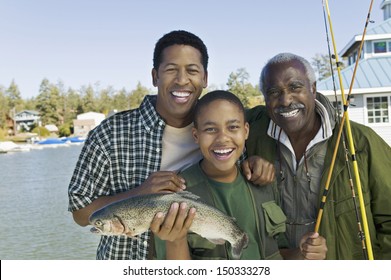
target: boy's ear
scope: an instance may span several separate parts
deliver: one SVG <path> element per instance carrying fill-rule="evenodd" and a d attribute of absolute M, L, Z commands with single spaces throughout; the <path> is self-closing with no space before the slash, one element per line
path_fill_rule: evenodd
<path fill-rule="evenodd" d="M 195 143 L 198 144 L 198 135 L 197 130 L 194 126 L 192 129 L 192 135 Z"/>
<path fill-rule="evenodd" d="M 250 131 L 249 124 L 250 123 L 246 122 L 244 127 L 245 129 L 245 140 L 247 140 L 249 135 L 249 129 Z"/>

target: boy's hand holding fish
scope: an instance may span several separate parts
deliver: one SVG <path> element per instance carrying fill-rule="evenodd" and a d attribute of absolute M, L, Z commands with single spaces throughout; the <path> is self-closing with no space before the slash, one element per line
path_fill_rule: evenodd
<path fill-rule="evenodd" d="M 162 240 L 166 240 L 166 248 L 171 247 L 171 250 L 167 250 L 167 258 L 171 258 L 170 253 L 175 252 L 175 256 L 171 256 L 177 259 L 191 259 L 187 241 L 187 234 L 194 219 L 196 214 L 196 209 L 192 208 L 188 209 L 186 202 L 182 202 L 181 204 L 175 203 L 171 205 L 167 215 L 161 212 L 157 213 L 151 224 L 150 228 L 153 233 Z"/>
<path fill-rule="evenodd" d="M 171 206 L 166 216 L 161 212 L 157 213 L 151 224 L 150 228 L 153 233 L 161 239 L 172 242 L 182 239 L 186 240 L 187 234 L 191 225 L 196 214 L 196 209 L 192 208 L 188 209 L 186 202 L 178 203 L 174 202 Z"/>

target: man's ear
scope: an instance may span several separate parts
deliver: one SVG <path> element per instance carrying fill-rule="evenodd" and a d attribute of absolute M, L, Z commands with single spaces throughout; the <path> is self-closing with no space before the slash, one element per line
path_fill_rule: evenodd
<path fill-rule="evenodd" d="M 316 80 L 312 85 L 312 92 L 315 98 L 317 90 L 316 89 Z"/>
<path fill-rule="evenodd" d="M 157 72 L 155 68 L 152 68 L 151 74 L 152 76 L 152 83 L 154 87 L 158 87 L 157 86 L 158 75 Z"/>
<path fill-rule="evenodd" d="M 206 71 L 204 76 L 203 83 L 203 88 L 207 88 L 208 84 L 208 72 Z"/>

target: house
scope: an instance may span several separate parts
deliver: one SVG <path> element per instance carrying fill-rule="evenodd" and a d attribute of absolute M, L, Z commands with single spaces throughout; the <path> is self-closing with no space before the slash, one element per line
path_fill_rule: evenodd
<path fill-rule="evenodd" d="M 361 54 L 352 88 L 350 100 L 350 105 L 348 111 L 350 120 L 369 126 L 375 131 L 391 146 L 391 122 L 390 118 L 391 110 L 391 0 L 383 0 L 380 8 L 383 9 L 384 21 L 368 25 Z M 348 95 L 350 86 L 362 38 L 362 34 L 358 34 L 341 50 L 340 56 L 347 59 L 349 65 L 341 71 L 342 81 L 344 87 L 345 99 Z M 317 82 L 317 90 L 325 95 L 335 104 L 335 96 L 332 77 Z M 336 85 L 338 106 L 342 103 L 339 79 L 335 71 L 334 78 Z"/>
<path fill-rule="evenodd" d="M 107 115 L 107 119 L 108 118 L 114 115 L 119 112 L 117 109 L 115 109 L 111 110 Z"/>
<path fill-rule="evenodd" d="M 52 124 L 47 124 L 49 125 L 45 125 L 45 128 L 51 133 L 58 133 L 59 131 L 58 127 L 56 125 Z"/>
<path fill-rule="evenodd" d="M 15 135 L 15 131 L 16 129 L 14 120 L 11 116 L 11 115 L 6 113 L 6 123 L 7 135 Z"/>
<path fill-rule="evenodd" d="M 15 114 L 14 119 L 16 126 L 16 131 L 22 131 L 22 130 L 26 131 L 30 131 L 31 126 L 34 124 L 39 124 L 40 120 L 39 112 L 30 110 L 24 110 Z"/>
<path fill-rule="evenodd" d="M 105 119 L 105 115 L 101 113 L 92 112 L 89 112 L 78 115 L 76 120 L 73 120 L 74 130 L 74 135 L 79 136 L 86 137 L 91 130 L 97 126 Z"/>

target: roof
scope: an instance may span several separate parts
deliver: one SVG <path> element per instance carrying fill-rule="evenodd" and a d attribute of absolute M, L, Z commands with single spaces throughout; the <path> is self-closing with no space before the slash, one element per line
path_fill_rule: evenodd
<path fill-rule="evenodd" d="M 77 119 L 81 120 L 82 119 L 99 119 L 101 122 L 104 118 L 105 120 L 105 115 L 103 113 L 91 112 L 87 112 L 85 113 L 84 113 L 77 115 Z"/>
<path fill-rule="evenodd" d="M 26 113 L 31 115 L 35 115 L 38 116 L 39 114 L 39 112 L 31 110 L 25 110 L 21 111 L 17 113 L 16 112 L 16 116 L 22 114 L 22 113 Z"/>
<path fill-rule="evenodd" d="M 94 119 L 74 119 L 73 122 L 74 126 L 87 126 L 96 125 L 96 123 Z"/>
<path fill-rule="evenodd" d="M 354 80 L 353 89 L 376 88 L 387 87 L 391 87 L 391 56 L 385 56 L 383 57 L 374 57 L 363 60 L 360 60 L 358 66 Z M 348 67 L 342 70 L 341 69 L 342 82 L 345 89 L 350 87 L 351 80 L 354 70 L 355 64 L 353 64 Z M 317 82 L 317 90 L 332 90 L 334 89 L 332 80 L 332 76 L 325 79 Z M 337 89 L 340 89 L 338 74 L 335 70 L 334 75 Z"/>
<path fill-rule="evenodd" d="M 58 132 L 59 130 L 57 126 L 53 124 L 47 124 L 49 125 L 45 125 L 45 128 L 49 130 L 51 132 Z"/>
<path fill-rule="evenodd" d="M 365 40 L 366 41 L 381 39 L 387 39 L 391 38 L 391 18 L 388 19 L 381 22 L 369 25 L 369 26 L 366 31 Z M 340 53 L 340 56 L 346 56 L 353 49 L 357 48 L 360 43 L 362 39 L 362 33 L 355 35 L 348 44 L 344 47 Z"/>

